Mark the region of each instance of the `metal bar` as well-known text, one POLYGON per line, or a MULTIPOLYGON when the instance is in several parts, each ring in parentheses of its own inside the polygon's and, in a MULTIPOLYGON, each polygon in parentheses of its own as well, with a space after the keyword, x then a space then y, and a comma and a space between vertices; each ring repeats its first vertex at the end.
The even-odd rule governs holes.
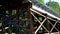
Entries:
MULTIPOLYGON (((46 16, 42 14, 36 10, 32 8, 29 10, 31 10, 42 16, 44 17, 46 16), (37 12, 38 12, 39 13, 37 13, 37 12)), ((47 17, 47 18, 52 20, 55 21, 57 21, 51 18, 47 17)))
POLYGON ((47 19, 43 19, 45 20, 40 24, 42 25, 39 25, 39 26, 35 32, 35 34, 36 34, 41 27, 45 21, 47 19))
MULTIPOLYGON (((53 25, 48 19, 47 21, 53 26, 53 25)), ((58 31, 59 31, 56 27, 54 28, 58 31)))
POLYGON ((40 27, 43 26, 43 28, 47 30, 48 31, 42 24, 43 24, 44 21, 45 23, 46 17, 42 23, 34 16, 32 12, 30 13, 37 19, 40 24, 41 24, 35 32, 35 34, 36 34, 40 27))
MULTIPOLYGON (((44 17, 45 17, 47 16, 45 16, 32 8, 30 8, 31 11, 36 13, 44 17)), ((49 19, 53 21, 57 21, 49 17, 47 17, 49 19)), ((59 22, 59 21, 58 20, 58 22, 59 22)))
POLYGON ((31 11, 36 13, 44 17, 46 17, 40 13, 39 12, 34 10, 31 8, 30 9, 31 11))
POLYGON ((10 25, 10 30, 9 34, 12 34, 12 25, 10 25))
POLYGON ((47 24, 47 28, 49 31, 50 34, 50 25, 47 21, 46 26, 47 24))
POLYGON ((50 32, 52 32, 52 31, 58 22, 56 22, 53 26, 50 32))
MULTIPOLYGON (((29 9, 36 13, 44 17, 45 16, 40 14, 42 13, 38 13, 40 12, 34 10, 32 9, 33 8, 29 9)), ((57 21, 49 17, 46 17, 49 19, 53 21, 57 21)), ((55 29, 58 31, 58 29, 56 27, 55 29)), ((60 23, 59 20, 58 22, 60 23)))
MULTIPOLYGON (((37 19, 37 20, 41 25, 41 23, 33 14, 32 12, 33 17, 36 19, 37 19)), ((42 27, 48 32, 49 32, 44 26, 43 24, 42 27)))
POLYGON ((15 9, 17 10, 16 14, 16 18, 17 22, 16 26, 17 30, 16 28, 16 34, 20 34, 19 29, 19 18, 20 14, 19 9, 15 9))
POLYGON ((30 29, 32 33, 33 34, 35 34, 34 29, 34 24, 32 18, 31 11, 29 9, 29 13, 30 21, 30 29))

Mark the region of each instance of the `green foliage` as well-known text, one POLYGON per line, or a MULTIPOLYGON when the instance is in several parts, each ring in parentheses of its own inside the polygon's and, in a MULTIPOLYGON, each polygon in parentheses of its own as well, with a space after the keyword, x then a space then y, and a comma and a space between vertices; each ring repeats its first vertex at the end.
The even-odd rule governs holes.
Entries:
POLYGON ((39 17, 39 21, 42 21, 43 20, 42 17, 39 17))
POLYGON ((49 2, 45 4, 48 6, 52 9, 58 14, 60 11, 60 7, 58 3, 59 2, 49 1, 49 2))
POLYGON ((40 3, 44 3, 44 0, 39 0, 40 3))
POLYGON ((35 19, 34 17, 34 21, 37 22, 38 22, 38 20, 41 22, 43 20, 42 17, 38 17, 38 19, 35 19))
POLYGON ((24 30, 22 28, 20 31, 21 34, 24 34, 24 30))
POLYGON ((15 15, 16 14, 16 10, 12 10, 12 15, 15 15))

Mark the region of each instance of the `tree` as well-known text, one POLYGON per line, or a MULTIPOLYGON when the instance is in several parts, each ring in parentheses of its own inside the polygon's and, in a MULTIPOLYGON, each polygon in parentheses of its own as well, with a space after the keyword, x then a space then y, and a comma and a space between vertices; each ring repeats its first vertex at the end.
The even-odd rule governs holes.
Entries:
POLYGON ((44 3, 44 0, 37 0, 41 3, 44 3))
POLYGON ((58 2, 50 1, 45 4, 48 6, 52 9, 58 14, 60 11, 59 10, 60 6, 59 6, 58 2))

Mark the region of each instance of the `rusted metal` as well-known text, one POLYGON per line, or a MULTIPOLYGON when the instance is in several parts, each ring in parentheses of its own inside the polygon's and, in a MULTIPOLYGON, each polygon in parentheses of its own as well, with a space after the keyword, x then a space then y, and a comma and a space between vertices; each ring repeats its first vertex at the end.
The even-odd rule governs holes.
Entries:
POLYGON ((30 17, 29 21, 30 19, 30 31, 33 33, 31 34, 35 34, 34 29, 34 24, 31 13, 30 9, 32 6, 32 5, 31 3, 28 7, 29 19, 30 17))
POLYGON ((34 24, 32 18, 31 11, 29 11, 30 21, 30 29, 32 33, 33 34, 35 34, 34 29, 34 24))
POLYGON ((9 34, 12 34, 12 25, 10 25, 10 29, 8 30, 10 30, 9 34))

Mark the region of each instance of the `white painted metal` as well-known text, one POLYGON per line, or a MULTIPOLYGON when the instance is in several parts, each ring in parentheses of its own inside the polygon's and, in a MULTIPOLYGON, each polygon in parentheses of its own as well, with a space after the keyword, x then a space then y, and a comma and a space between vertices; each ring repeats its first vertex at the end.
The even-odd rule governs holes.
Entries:
POLYGON ((53 26, 50 32, 52 32, 52 31, 58 22, 56 22, 53 26))
MULTIPOLYGON (((34 16, 34 15, 31 11, 31 13, 36 20, 41 24, 41 22, 36 18, 38 17, 34 16)), ((49 32, 45 26, 43 24, 42 27, 48 32, 49 32)))
POLYGON ((52 14, 42 9, 41 8, 34 5, 32 5, 32 8, 36 10, 46 14, 50 16, 59 20, 60 20, 60 18, 59 18, 52 14))
POLYGON ((59 21, 57 21, 57 20, 60 20, 60 18, 40 8, 40 7, 37 7, 38 6, 32 5, 32 8, 30 8, 31 11, 36 13, 46 18, 46 16, 43 15, 43 14, 40 13, 44 13, 44 14, 47 14, 48 16, 50 16, 50 17, 47 17, 47 19, 50 19, 50 20, 56 21, 56 23, 54 25, 52 23, 48 21, 53 26, 52 29, 49 31, 44 27, 43 22, 42 23, 33 15, 33 13, 31 13, 35 19, 37 19, 38 22, 40 23, 39 27, 37 28, 37 30, 35 31, 35 34, 37 33, 37 32, 42 26, 48 33, 45 34, 59 34, 55 32, 54 33, 49 33, 49 32, 52 32, 52 30, 55 28, 59 32, 59 30, 55 27, 58 22, 60 23, 59 21), (52 19, 52 18, 58 19, 57 20, 52 19), (52 17, 51 19, 50 17, 52 17))
MULTIPOLYGON (((37 33, 37 32, 41 27, 41 26, 50 34, 49 32, 43 25, 33 14, 34 13, 30 13, 32 14, 34 18, 36 18, 39 23, 41 24, 37 29, 35 32, 35 34, 37 33)), ((33 8, 29 9, 36 13, 44 17, 47 17, 38 12, 38 9, 37 11, 32 9, 33 8)), ((57 31, 59 31, 56 27, 55 28, 56 24, 58 21, 53 25, 53 24, 48 21, 53 27, 52 27, 51 31, 52 31, 54 27, 57 31)), ((52 20, 55 21, 57 20, 52 19, 48 17, 47 18, 52 20)))
MULTIPOLYGON (((31 8, 30 9, 31 11, 36 13, 44 17, 45 17, 47 16, 45 16, 38 12, 38 9, 37 11, 31 8)), ((49 19, 53 21, 57 21, 49 17, 47 17, 49 19)))
MULTIPOLYGON (((47 22, 51 24, 53 27, 53 25, 48 19, 47 22)), ((58 31, 59 31, 55 26, 54 28, 58 31)))
POLYGON ((49 32, 43 25, 43 24, 46 20, 46 18, 44 19, 42 23, 34 16, 34 15, 31 11, 31 13, 35 19, 37 19, 37 20, 41 25, 39 26, 35 32, 35 34, 36 34, 39 29, 41 28, 41 26, 48 32, 49 32))
POLYGON ((39 24, 39 26, 35 32, 35 34, 36 34, 43 24, 46 20, 45 18, 44 20, 41 24, 40 26, 39 24))

